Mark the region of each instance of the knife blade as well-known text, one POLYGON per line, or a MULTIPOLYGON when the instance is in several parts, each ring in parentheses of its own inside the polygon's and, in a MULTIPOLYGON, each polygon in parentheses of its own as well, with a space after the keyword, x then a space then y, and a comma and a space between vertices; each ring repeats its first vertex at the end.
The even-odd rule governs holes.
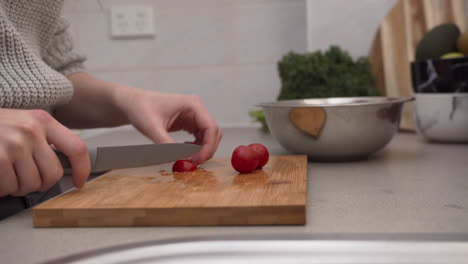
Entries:
MULTIPOLYGON (((98 172, 107 171, 113 169, 117 169, 137 167, 153 165, 174 161, 185 158, 197 152, 201 149, 201 145, 181 143, 167 143, 165 144, 150 144, 140 145, 118 146, 88 148, 91 165, 91 172, 98 172)), ((70 169, 71 165, 67 157, 62 153, 56 150, 56 153, 64 169, 70 169)))

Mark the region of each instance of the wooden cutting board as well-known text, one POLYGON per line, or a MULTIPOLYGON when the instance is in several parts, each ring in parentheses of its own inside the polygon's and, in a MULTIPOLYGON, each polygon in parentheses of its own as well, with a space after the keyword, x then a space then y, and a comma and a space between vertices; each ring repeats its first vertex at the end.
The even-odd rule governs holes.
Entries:
MULTIPOLYGON (((410 97, 414 94, 411 85, 410 62, 414 60, 416 48, 419 42, 426 33, 436 26, 440 24, 449 22, 457 24, 463 33, 465 29, 464 0, 399 0, 393 8, 386 16, 382 22, 376 35, 373 42, 369 58, 377 85, 382 94, 388 96, 401 96, 410 97)), ((415 127, 412 118, 412 104, 405 105, 401 123, 401 128, 407 130, 414 130, 415 127)))
POLYGON ((89 182, 80 190, 72 190, 33 208, 33 226, 38 227, 69 227, 152 226, 194 226, 217 225, 302 225, 306 223, 306 204, 307 160, 306 156, 273 156, 264 168, 249 174, 239 174, 231 168, 230 159, 218 159, 209 161, 194 172, 171 173, 172 163, 137 168, 116 170, 107 173, 89 182))

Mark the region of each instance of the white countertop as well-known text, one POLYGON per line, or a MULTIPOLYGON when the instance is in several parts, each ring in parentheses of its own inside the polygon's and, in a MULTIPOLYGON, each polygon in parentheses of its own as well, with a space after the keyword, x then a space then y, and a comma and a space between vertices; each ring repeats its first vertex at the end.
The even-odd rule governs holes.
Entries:
MULTIPOLYGON (((267 234, 359 234, 385 233, 468 234, 468 145, 444 144, 428 144, 415 134, 399 133, 386 148, 366 161, 346 163, 320 163, 308 162, 308 175, 307 224, 303 226, 181 227, 94 228, 50 228, 36 229, 32 227, 32 219, 30 209, 0 222, 0 263, 35 263, 98 248, 143 241, 211 235, 267 234)), ((231 128, 223 130, 225 135, 216 157, 230 156, 232 150, 238 145, 259 142, 268 146, 272 154, 288 154, 271 137, 251 128, 231 128)), ((146 139, 132 130, 122 130, 85 139, 89 145, 118 145, 147 143, 146 139)), ((178 140, 186 139, 186 135, 175 134, 178 140)))

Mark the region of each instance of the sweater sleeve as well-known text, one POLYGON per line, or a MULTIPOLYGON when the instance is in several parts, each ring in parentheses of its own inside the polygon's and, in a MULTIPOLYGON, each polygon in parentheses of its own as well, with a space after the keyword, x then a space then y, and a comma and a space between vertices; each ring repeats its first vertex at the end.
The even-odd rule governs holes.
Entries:
POLYGON ((42 55, 43 59, 50 67, 66 76, 75 72, 81 72, 85 71, 83 63, 86 59, 86 57, 80 54, 76 53, 73 49, 73 41, 71 36, 68 31, 69 24, 65 19, 59 18, 56 25, 55 33, 45 51, 42 55))

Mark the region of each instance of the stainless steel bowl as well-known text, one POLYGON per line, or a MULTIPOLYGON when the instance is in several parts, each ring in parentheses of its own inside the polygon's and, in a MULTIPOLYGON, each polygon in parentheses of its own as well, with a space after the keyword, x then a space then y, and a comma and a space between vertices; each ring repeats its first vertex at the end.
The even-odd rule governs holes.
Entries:
POLYGON ((365 158, 383 148, 392 138, 398 130, 404 103, 413 100, 412 98, 380 97, 349 97, 347 98, 307 99, 297 100, 287 100, 260 104, 264 111, 268 125, 272 134, 284 148, 295 154, 305 154, 315 160, 328 160, 332 161, 353 160, 365 158))

